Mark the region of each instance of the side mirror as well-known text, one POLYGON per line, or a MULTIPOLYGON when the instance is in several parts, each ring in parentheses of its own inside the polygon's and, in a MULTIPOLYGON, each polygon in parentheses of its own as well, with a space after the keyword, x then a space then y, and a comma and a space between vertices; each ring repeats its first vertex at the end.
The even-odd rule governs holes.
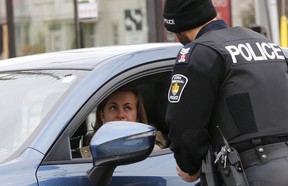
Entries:
POLYGON ((156 130, 151 126, 135 122, 119 121, 109 122, 102 126, 96 133, 93 137, 90 143, 90 148, 93 159, 93 165, 96 166, 111 165, 115 165, 115 166, 133 163, 140 161, 148 157, 152 151, 155 143, 156 130))
POLYGON ((94 184, 99 185, 105 185, 110 182, 114 170, 117 166, 122 165, 129 164, 141 161, 145 159, 149 156, 152 151, 154 147, 156 135, 156 129, 148 125, 140 123, 135 122, 121 121, 116 121, 112 122, 109 122, 104 125, 100 127, 93 137, 90 143, 90 149, 93 159, 93 167, 88 174, 89 178, 94 184))

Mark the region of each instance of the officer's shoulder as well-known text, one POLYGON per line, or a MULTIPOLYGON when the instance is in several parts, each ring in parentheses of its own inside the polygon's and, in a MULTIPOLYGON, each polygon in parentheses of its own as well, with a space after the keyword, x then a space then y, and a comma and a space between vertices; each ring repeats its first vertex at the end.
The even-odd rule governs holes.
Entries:
POLYGON ((187 44, 182 47, 178 53, 176 61, 176 64, 189 64, 190 60, 191 57, 194 52, 199 53, 199 51, 202 51, 205 47, 207 52, 208 49, 209 51, 209 47, 202 45, 198 43, 191 42, 187 44))
POLYGON ((187 44, 182 47, 178 53, 176 61, 176 64, 188 64, 189 62, 189 60, 195 46, 195 43, 191 42, 187 44))

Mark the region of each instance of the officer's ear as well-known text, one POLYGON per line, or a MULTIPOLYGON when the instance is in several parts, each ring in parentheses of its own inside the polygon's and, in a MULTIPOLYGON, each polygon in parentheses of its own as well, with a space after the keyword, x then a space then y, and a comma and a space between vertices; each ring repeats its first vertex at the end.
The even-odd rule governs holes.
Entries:
POLYGON ((178 41, 179 42, 184 45, 185 45, 191 42, 192 40, 188 37, 188 33, 190 32, 182 32, 178 33, 175 33, 176 36, 178 41))

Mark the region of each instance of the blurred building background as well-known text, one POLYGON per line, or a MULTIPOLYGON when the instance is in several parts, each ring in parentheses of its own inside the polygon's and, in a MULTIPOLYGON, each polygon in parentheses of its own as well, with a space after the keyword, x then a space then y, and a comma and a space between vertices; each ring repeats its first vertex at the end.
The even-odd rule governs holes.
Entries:
MULTIPOLYGON (((82 48, 102 46, 134 44, 154 42, 175 42, 175 36, 171 33, 167 33, 163 26, 162 9, 164 0, 60 0, 0 0, 0 59, 19 56, 78 48, 82 48)), ((264 32, 271 38, 271 30, 268 28, 270 23, 257 22, 257 15, 263 17, 263 13, 258 11, 264 9, 258 6, 268 1, 276 3, 277 22, 281 19, 277 5, 281 4, 280 0, 213 0, 214 5, 217 7, 218 17, 224 19, 231 26, 236 26, 253 27, 257 31, 264 32)), ((269 18, 264 17, 265 21, 269 18)), ((278 38, 279 36, 279 27, 278 29, 278 38)))

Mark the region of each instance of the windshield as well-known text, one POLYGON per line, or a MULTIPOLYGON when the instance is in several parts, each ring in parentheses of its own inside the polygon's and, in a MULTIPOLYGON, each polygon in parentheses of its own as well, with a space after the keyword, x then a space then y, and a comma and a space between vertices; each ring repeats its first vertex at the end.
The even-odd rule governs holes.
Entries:
POLYGON ((0 162, 2 162, 21 147, 47 114, 52 107, 56 104, 60 97, 86 73, 85 71, 59 70, 41 70, 37 71, 24 71, 0 73, 0 134, 1 138, 0 143, 0 162))

